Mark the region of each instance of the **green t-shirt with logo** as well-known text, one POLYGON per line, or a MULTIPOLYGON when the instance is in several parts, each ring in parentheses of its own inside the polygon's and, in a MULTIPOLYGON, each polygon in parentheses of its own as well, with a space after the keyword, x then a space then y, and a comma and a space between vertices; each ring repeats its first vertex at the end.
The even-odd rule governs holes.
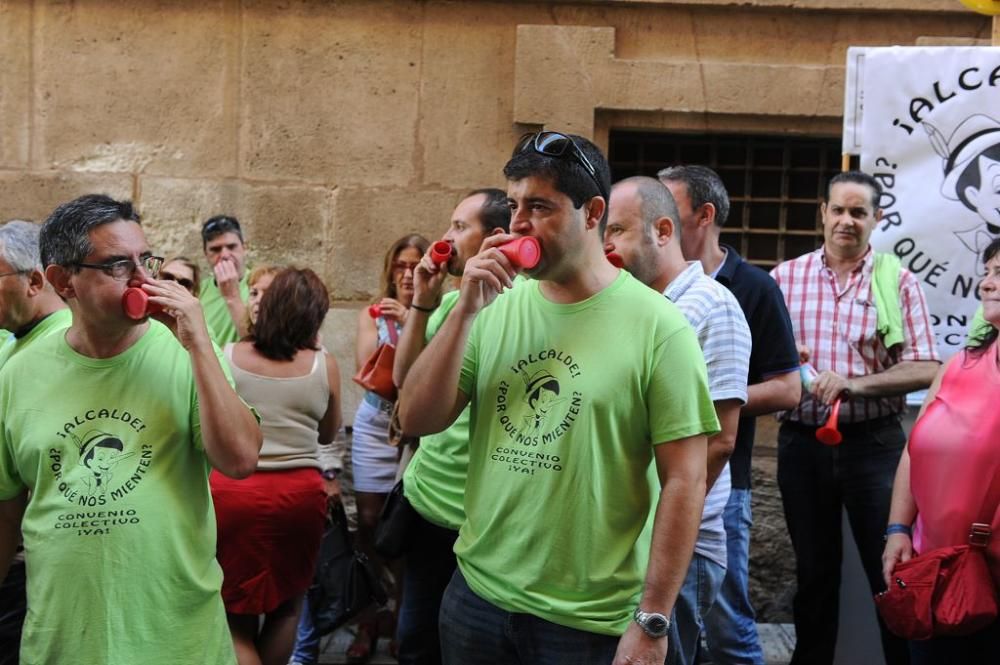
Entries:
POLYGON ((202 446, 198 402, 190 356, 166 327, 152 320, 143 336, 129 349, 111 359, 92 359, 72 351, 62 334, 48 335, 12 358, 0 372, 0 500, 32 490, 22 523, 27 571, 28 612, 22 636, 21 663, 99 663, 103 665, 175 665, 179 663, 232 664, 236 662, 220 594, 222 571, 215 558, 216 522, 208 481, 210 467, 202 446))
MULTIPOLYGON (((458 530, 465 518, 463 505, 468 461, 469 408, 466 407, 451 426, 442 432, 420 438, 420 444, 404 474, 404 493, 415 509, 427 520, 442 527, 458 530)), ((428 342, 440 328, 458 300, 459 291, 453 291, 442 296, 441 304, 428 320, 425 337, 428 342)))
POLYGON ((639 599, 649 551, 635 545, 659 492, 653 463, 653 445, 720 429, 707 386, 706 368, 695 334, 678 308, 622 270, 614 283, 583 302, 561 305, 544 299, 535 280, 514 288, 478 314, 469 337, 459 387, 471 399, 470 454, 465 500, 466 517, 455 549, 461 571, 473 592, 507 611, 528 613, 562 625, 594 633, 617 635, 625 631, 639 599))
POLYGON ((20 338, 11 337, 9 341, 0 333, 0 359, 0 368, 16 353, 20 353, 30 347, 34 342, 62 329, 69 327, 72 321, 71 311, 67 308, 58 310, 50 314, 37 323, 27 334, 20 338))
MULTIPOLYGON (((208 330, 213 341, 221 348, 230 343, 239 341, 239 334, 226 303, 213 277, 211 276, 201 281, 199 296, 208 330)), ((249 297, 249 287, 248 283, 249 273, 245 272, 244 276, 240 279, 239 286, 241 300, 246 303, 249 297)))

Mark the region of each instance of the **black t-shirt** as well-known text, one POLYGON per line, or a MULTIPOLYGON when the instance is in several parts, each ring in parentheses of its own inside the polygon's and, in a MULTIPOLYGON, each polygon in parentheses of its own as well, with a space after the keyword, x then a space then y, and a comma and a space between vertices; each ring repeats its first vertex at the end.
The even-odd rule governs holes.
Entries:
MULTIPOLYGON (((747 320, 752 339, 752 348, 749 365, 748 385, 754 385, 769 377, 798 370, 799 362, 792 326, 783 297, 776 283, 767 272, 748 263, 729 245, 721 245, 728 255, 715 278, 734 294, 747 320)), ((751 484, 751 457, 755 434, 756 417, 740 417, 734 452, 730 460, 732 487, 736 489, 749 489, 751 484)))

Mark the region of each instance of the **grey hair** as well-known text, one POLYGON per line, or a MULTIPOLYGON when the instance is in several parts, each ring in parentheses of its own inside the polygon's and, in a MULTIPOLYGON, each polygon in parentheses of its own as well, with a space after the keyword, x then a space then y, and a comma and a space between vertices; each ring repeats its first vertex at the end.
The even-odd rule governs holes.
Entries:
POLYGON ((39 249, 39 239, 40 227, 33 223, 22 220, 11 220, 0 226, 0 256, 13 270, 26 273, 35 269, 42 270, 39 249))
POLYGON ((119 221, 130 221, 140 224, 140 218, 133 208, 131 201, 118 201, 105 195, 92 194, 83 196, 57 207, 42 227, 39 240, 41 259, 46 267, 50 265, 71 266, 83 261, 93 250, 89 237, 89 231, 104 224, 119 221))
POLYGON ((716 212, 714 221, 716 226, 720 227, 724 226, 730 211, 730 201, 727 190, 718 174, 708 167, 696 165, 681 165, 666 168, 658 172, 657 176, 665 184, 669 182, 683 182, 686 186, 692 210, 696 210, 707 202, 713 204, 716 212))

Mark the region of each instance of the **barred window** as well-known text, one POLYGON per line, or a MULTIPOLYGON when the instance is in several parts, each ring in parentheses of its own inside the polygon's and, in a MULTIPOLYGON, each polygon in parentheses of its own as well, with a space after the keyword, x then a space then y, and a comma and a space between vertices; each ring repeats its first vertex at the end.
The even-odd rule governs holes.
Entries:
POLYGON ((731 212, 721 235, 721 241, 734 247, 750 262, 768 270, 779 262, 799 256, 820 247, 823 239, 818 204, 824 198, 826 181, 840 171, 840 140, 834 139, 756 135, 710 135, 614 130, 610 133, 609 158, 613 181, 635 175, 655 176, 658 171, 671 165, 696 164, 708 166, 719 173, 730 195, 731 212))

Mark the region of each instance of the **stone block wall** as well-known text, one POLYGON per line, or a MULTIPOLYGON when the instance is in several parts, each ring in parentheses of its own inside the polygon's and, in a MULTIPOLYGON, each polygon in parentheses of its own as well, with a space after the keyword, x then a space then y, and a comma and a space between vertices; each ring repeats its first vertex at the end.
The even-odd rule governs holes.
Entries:
MULTIPOLYGON (((163 254, 201 255, 197 232, 202 220, 215 213, 236 214, 246 225, 254 261, 304 264, 316 269, 330 286, 335 307, 323 331, 347 378, 352 374, 356 311, 375 297, 382 254, 395 237, 414 230, 436 238, 445 228, 451 208, 470 188, 504 185, 500 169, 519 133, 543 126, 575 130, 606 146, 610 126, 698 131, 781 131, 835 135, 840 125, 844 54, 848 45, 913 44, 919 39, 990 39, 990 23, 950 0, 891 0, 874 9, 861 0, 624 0, 552 2, 455 2, 440 0, 0 0, 0 220, 17 217, 42 220, 55 205, 83 193, 98 191, 137 201, 153 247, 163 254)), ((350 420, 359 395, 347 379, 346 422, 350 420)))

